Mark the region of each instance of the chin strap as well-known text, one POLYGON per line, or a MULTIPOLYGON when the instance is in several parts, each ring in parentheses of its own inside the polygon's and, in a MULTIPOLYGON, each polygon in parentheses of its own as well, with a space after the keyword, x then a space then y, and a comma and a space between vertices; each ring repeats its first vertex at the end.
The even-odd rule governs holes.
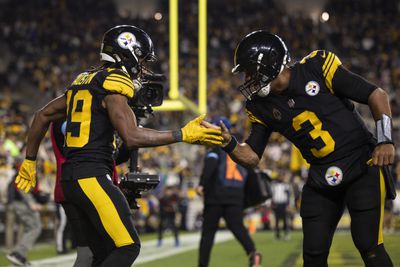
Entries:
POLYGON ((265 97, 269 95, 271 87, 270 88, 270 83, 266 85, 261 88, 257 93, 257 95, 261 97, 265 97))

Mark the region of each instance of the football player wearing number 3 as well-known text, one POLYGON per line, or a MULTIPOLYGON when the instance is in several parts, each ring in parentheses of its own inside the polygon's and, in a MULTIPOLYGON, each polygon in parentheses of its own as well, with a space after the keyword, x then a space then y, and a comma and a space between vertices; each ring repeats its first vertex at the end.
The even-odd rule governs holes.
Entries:
POLYGON ((112 157, 114 134, 115 129, 129 148, 157 146, 180 142, 208 145, 221 145, 223 140, 219 127, 208 128, 209 124, 203 121, 205 115, 198 117, 179 130, 175 131, 158 131, 151 129, 137 127, 134 113, 128 104, 128 99, 132 98, 149 72, 144 66, 145 62, 155 59, 153 44, 146 32, 134 26, 123 25, 112 28, 104 34, 100 54, 102 63, 101 67, 81 73, 62 96, 52 101, 36 113, 28 134, 26 156, 16 180, 17 187, 28 192, 36 183, 36 157, 40 143, 46 132, 50 122, 62 119, 67 121, 64 149, 66 160, 62 167, 61 181, 65 199, 74 210, 75 217, 79 218, 90 247, 94 255, 92 266, 110 266, 129 267, 134 261, 140 252, 140 242, 133 223, 130 209, 124 195, 111 181, 113 161, 112 157))
POLYGON ((279 132, 296 146, 310 165, 309 176, 302 192, 301 214, 304 234, 303 249, 304 267, 327 266, 327 259, 334 232, 345 207, 348 208, 351 218, 351 232, 354 243, 367 267, 389 267, 393 265, 383 245, 382 224, 385 195, 385 183, 381 168, 394 162, 395 149, 391 137, 391 113, 387 94, 381 89, 346 69, 334 53, 321 50, 313 52, 302 60, 289 67, 288 63, 290 59, 286 45, 279 36, 263 31, 256 31, 246 36, 238 45, 235 52, 233 73, 245 73, 246 81, 239 89, 247 99, 246 107, 252 126, 250 135, 244 143, 239 144, 222 123, 224 142, 223 147, 238 164, 253 167, 258 164, 272 132, 279 132), (350 99, 368 105, 376 122, 377 139, 368 131, 350 99))

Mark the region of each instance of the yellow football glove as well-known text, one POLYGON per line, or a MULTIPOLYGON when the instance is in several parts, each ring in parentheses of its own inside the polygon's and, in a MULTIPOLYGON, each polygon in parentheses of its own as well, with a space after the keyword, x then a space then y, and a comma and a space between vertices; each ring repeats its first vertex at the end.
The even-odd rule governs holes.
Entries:
POLYGON ((201 124, 206 115, 203 114, 188 123, 181 129, 182 133, 182 141, 187 143, 194 144, 208 145, 209 146, 215 145, 219 146, 222 145, 223 139, 221 133, 221 129, 209 128, 205 127, 201 124))
POLYGON ((26 192, 27 194, 31 188, 35 187, 36 183, 36 161, 25 159, 22 163, 20 167, 18 175, 16 178, 15 182, 17 186, 17 188, 26 192))

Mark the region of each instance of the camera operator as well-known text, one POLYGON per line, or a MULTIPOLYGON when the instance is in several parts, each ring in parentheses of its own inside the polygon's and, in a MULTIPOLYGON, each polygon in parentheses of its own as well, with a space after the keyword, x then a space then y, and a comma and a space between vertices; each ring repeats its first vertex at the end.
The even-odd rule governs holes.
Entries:
POLYGON ((140 252, 140 241, 134 226, 128 203, 120 189, 111 182, 113 160, 112 156, 114 133, 115 129, 129 149, 166 145, 178 142, 208 145, 222 145, 221 128, 212 127, 209 123, 203 121, 205 115, 199 116, 177 131, 161 131, 138 127, 136 123, 136 118, 128 102, 140 89, 140 85, 144 80, 144 74, 152 74, 143 64, 155 59, 153 43, 147 33, 135 26, 121 25, 108 30, 104 35, 100 53, 102 65, 78 75, 64 95, 53 100, 36 113, 28 134, 26 157, 21 166, 20 172, 16 179, 17 186, 27 192, 36 185, 36 157, 39 146, 51 122, 61 119, 67 120, 64 151, 66 155, 66 162, 63 164, 61 182, 65 200, 70 203, 84 227, 89 246, 93 253, 93 266, 112 266, 127 267, 132 265, 140 252), (107 247, 107 253, 103 253, 103 247, 107 247))

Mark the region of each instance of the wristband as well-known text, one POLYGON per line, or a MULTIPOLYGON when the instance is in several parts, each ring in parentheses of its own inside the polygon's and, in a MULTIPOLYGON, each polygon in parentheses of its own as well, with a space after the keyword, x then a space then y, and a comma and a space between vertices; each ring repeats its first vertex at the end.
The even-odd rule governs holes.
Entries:
POLYGON ((233 152, 233 151, 236 147, 238 143, 236 138, 234 136, 230 136, 232 137, 231 140, 226 146, 222 147, 222 148, 225 152, 229 154, 229 153, 233 152))
POLYGON ((382 119, 377 121, 376 122, 376 132, 377 144, 385 144, 389 143, 393 144, 392 135, 392 119, 388 116, 386 114, 382 114, 382 119))
POLYGON ((172 133, 174 141, 179 142, 183 141, 183 135, 182 130, 175 130, 177 131, 173 131, 172 133))
POLYGON ((390 141, 383 141, 385 142, 381 142, 376 144, 377 146, 385 144, 390 144, 394 145, 394 142, 390 141))
POLYGON ((25 159, 33 161, 36 161, 36 156, 26 156, 25 159))

